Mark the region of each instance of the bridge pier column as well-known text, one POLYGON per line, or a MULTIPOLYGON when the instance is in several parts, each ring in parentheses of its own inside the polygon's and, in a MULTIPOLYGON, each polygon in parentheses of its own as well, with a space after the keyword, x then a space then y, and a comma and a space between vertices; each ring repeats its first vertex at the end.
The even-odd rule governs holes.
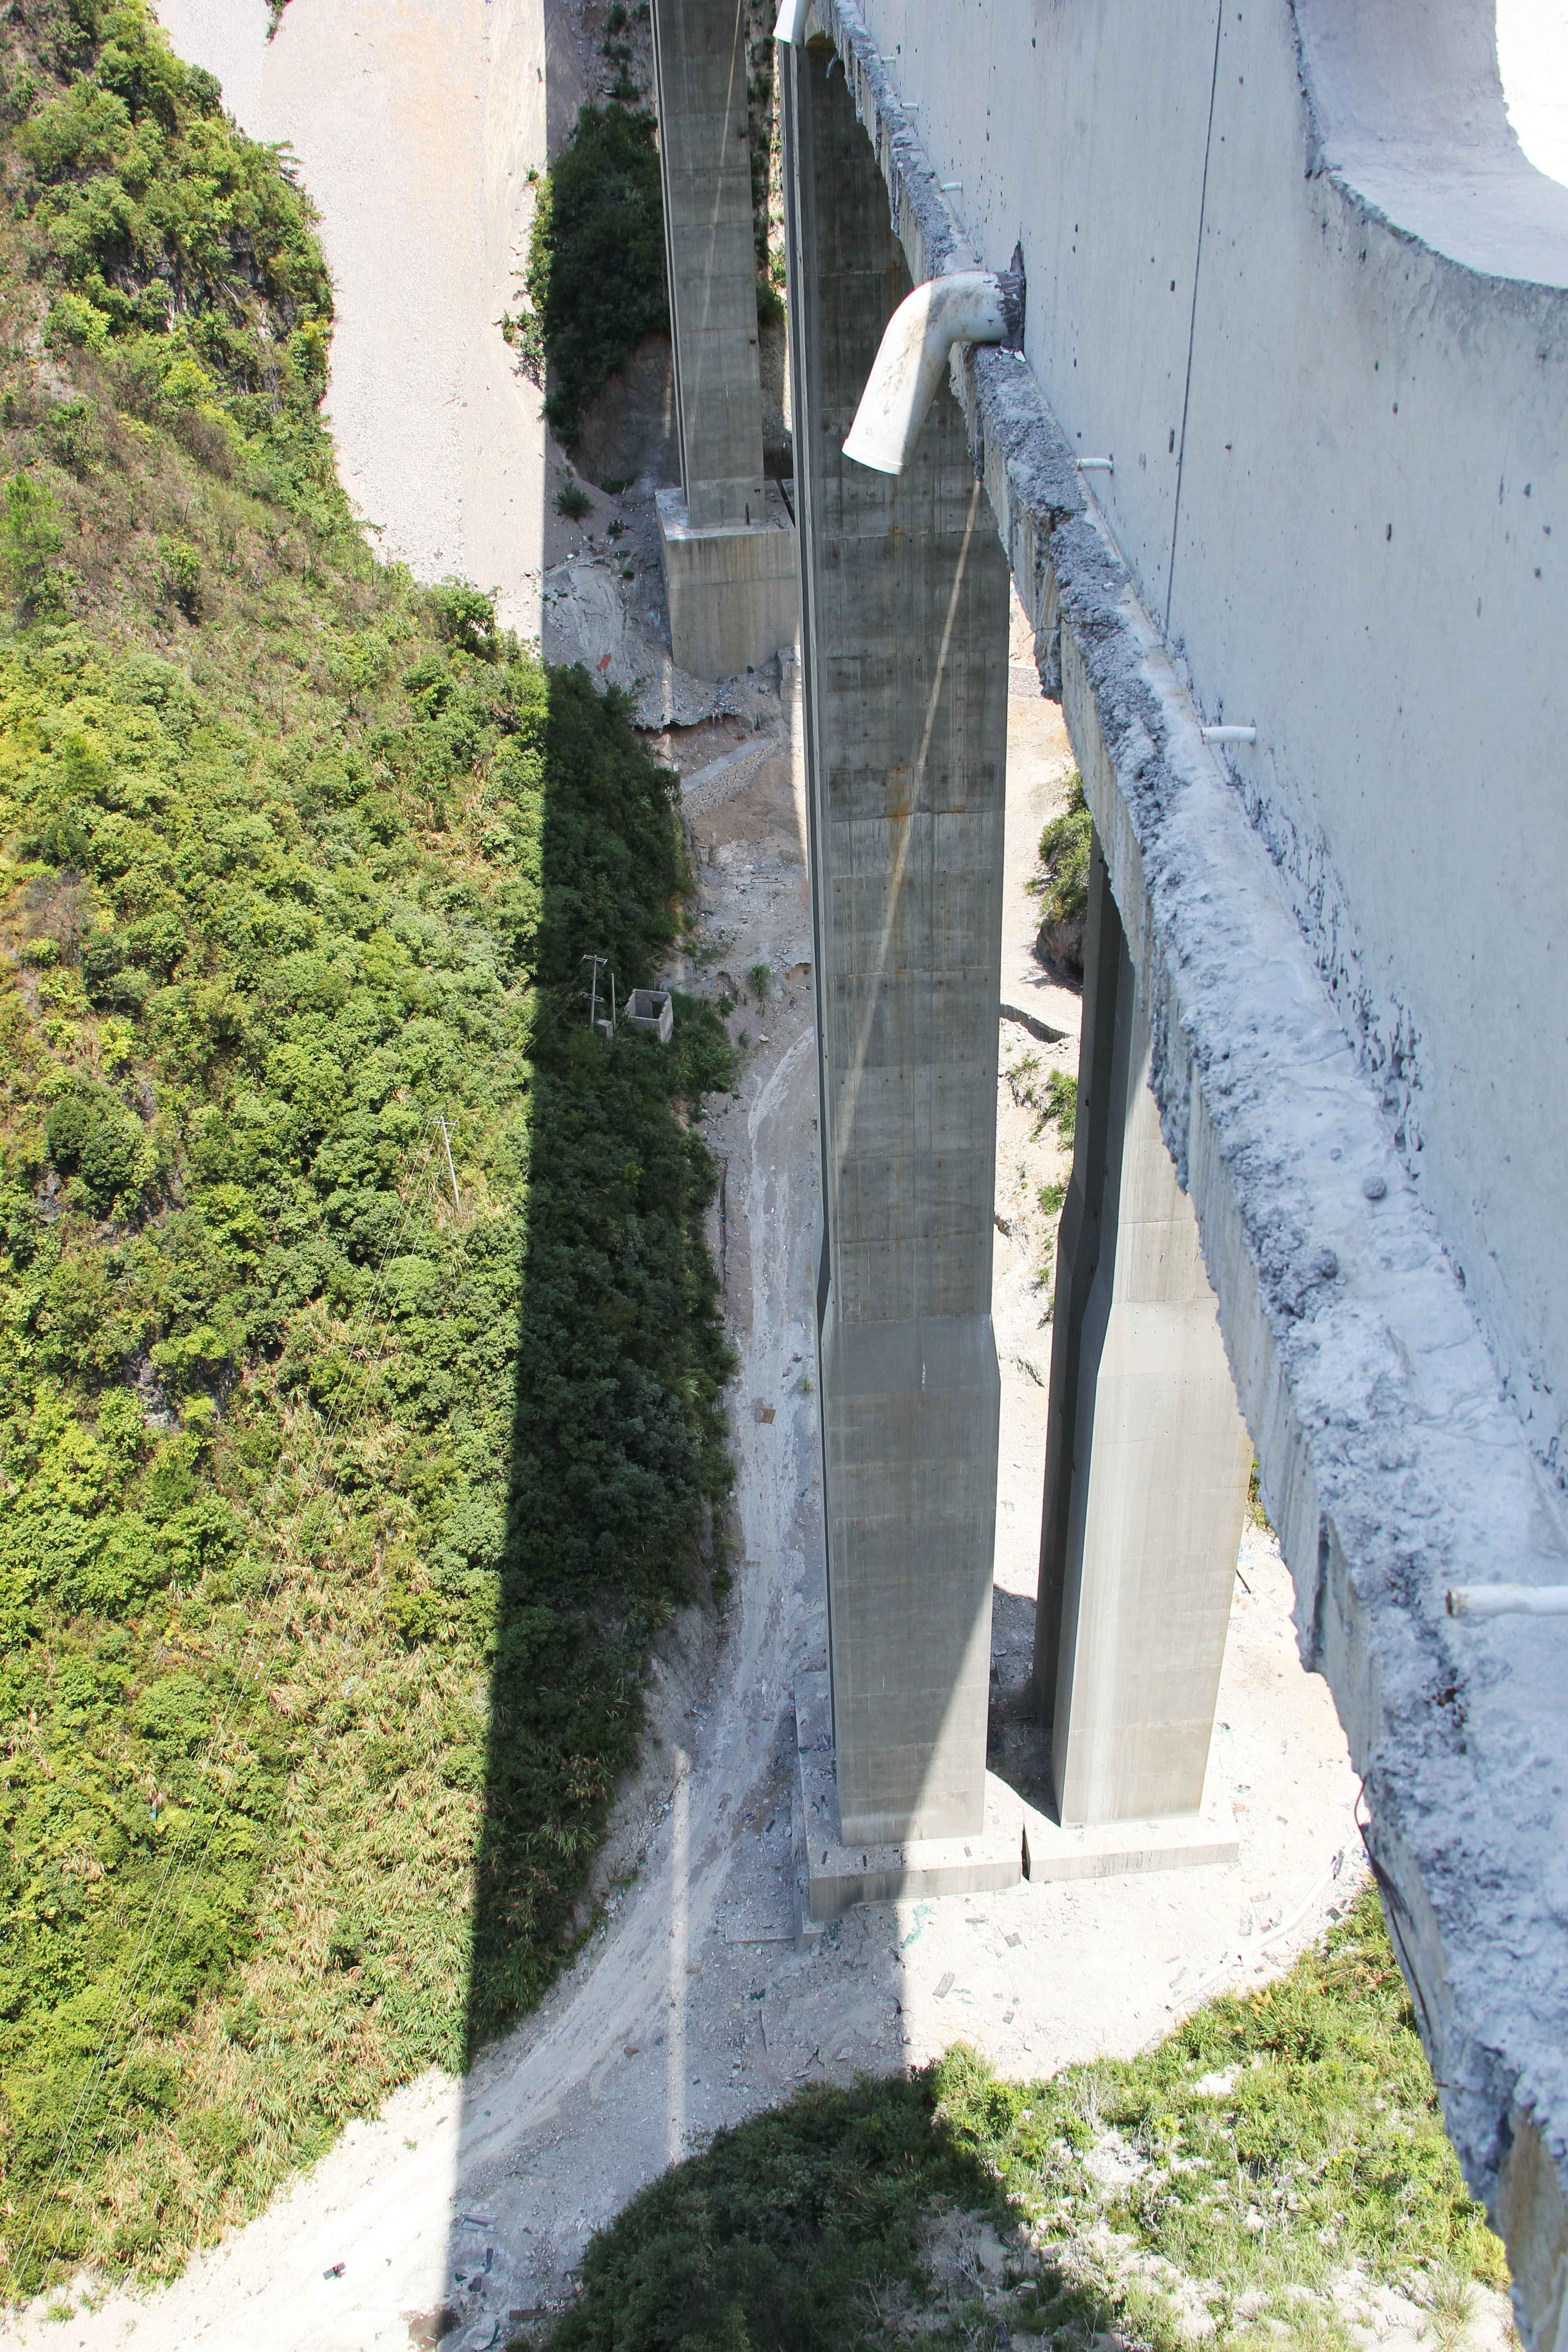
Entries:
POLYGON ((1097 837, 1092 849, 1074 1164, 1058 1240, 1034 1681, 1051 1731, 1052 1775, 1062 1823, 1078 1824, 1194 1813, 1201 1803, 1252 1454, 1235 1394, 1190 1199, 1179 1190, 1149 1084, 1150 1030, 1097 837))
POLYGON ((674 659, 695 676, 720 678, 763 664, 794 640, 796 623, 796 551, 788 509, 763 472, 748 114, 745 0, 653 0, 654 55, 681 487, 659 490, 657 500, 674 659))
POLYGON ((832 1725, 844 1844, 963 1836, 983 1828, 999 1385, 990 1315, 1006 708, 1007 568, 956 404, 943 384, 909 468, 896 480, 845 462, 840 451, 887 320, 910 287, 874 155, 830 48, 781 47, 811 880, 823 1213, 816 1287, 826 1533, 832 1725))

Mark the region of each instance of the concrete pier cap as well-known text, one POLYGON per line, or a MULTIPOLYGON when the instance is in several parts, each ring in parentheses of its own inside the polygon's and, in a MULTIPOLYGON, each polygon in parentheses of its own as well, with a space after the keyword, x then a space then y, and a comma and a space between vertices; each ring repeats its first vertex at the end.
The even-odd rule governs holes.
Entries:
MULTIPOLYGON (((1296 1590, 1300 1654, 1329 1680, 1364 1786, 1367 1846, 1460 2163, 1508 2244, 1521 2329, 1539 2352, 1568 2347, 1568 1633, 1551 1619, 1447 1617, 1449 1587, 1563 1584, 1568 1540, 1545 1391, 1519 1376, 1489 1269, 1468 1289, 1430 1202, 1457 1199, 1418 1158, 1419 1094, 1390 1066, 1374 1026, 1352 1038, 1340 1006, 1370 988, 1347 916, 1338 963, 1315 922, 1342 905, 1325 868, 1314 900, 1291 863, 1300 833, 1271 819, 1269 744, 1283 722, 1253 673, 1225 678, 1234 582, 1183 589, 1181 643, 1168 643, 1169 578, 1156 615, 1106 509, 1051 406, 1031 352, 963 349, 952 367, 972 451, 1035 635, 1042 689, 1061 700, 1150 1027, 1150 1084, 1178 1180, 1194 1210, 1231 1371, 1296 1590), (1229 685, 1259 740, 1205 742, 1229 685)), ((1225 39, 1252 41, 1244 97, 1262 146, 1234 137, 1225 168, 1254 167, 1294 107, 1299 151, 1322 176, 1280 199, 1316 213, 1302 267, 1342 271, 1352 306, 1370 253, 1413 317, 1464 307, 1470 352, 1517 328, 1556 369, 1568 347, 1568 304, 1499 274, 1451 157, 1447 198, 1426 224, 1436 236, 1461 215, 1474 251, 1427 254, 1416 229, 1398 229, 1394 149, 1338 135, 1312 61, 1355 37, 1354 10, 1298 7, 1251 13, 1240 33, 1209 20, 1202 79, 1212 124, 1225 39), (1341 168, 1335 138, 1385 175, 1370 197, 1341 168)), ((866 17, 853 0, 817 0, 798 30, 831 39, 885 183, 892 222, 915 283, 984 266, 921 141, 943 142, 943 169, 983 173, 991 219, 1000 173, 1011 226, 1039 158, 1016 152, 1011 183, 1002 128, 984 163, 962 162, 975 74, 921 85, 921 122, 892 71, 909 72, 913 0, 879 0, 866 17)), ((1469 153, 1472 189, 1514 167, 1469 153)), ((1081 445, 1118 449, 1116 481, 1131 478, 1121 430, 1081 445)), ((1377 404, 1410 403, 1410 361, 1377 404)), ((1551 263, 1556 230, 1536 205, 1538 251, 1551 263)), ((1288 642, 1293 619, 1284 580, 1274 628, 1288 642)), ((1342 725, 1343 692, 1320 706, 1342 725)))

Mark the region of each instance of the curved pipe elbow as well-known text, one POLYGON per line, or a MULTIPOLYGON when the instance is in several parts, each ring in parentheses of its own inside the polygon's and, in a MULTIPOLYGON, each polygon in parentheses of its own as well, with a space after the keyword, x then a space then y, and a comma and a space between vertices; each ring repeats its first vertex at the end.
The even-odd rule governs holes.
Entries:
POLYGON ((897 309, 886 330, 843 450, 845 457, 871 469, 895 476, 902 472, 911 456, 954 342, 1021 346, 1023 317, 1023 274, 965 270, 923 283, 897 309))

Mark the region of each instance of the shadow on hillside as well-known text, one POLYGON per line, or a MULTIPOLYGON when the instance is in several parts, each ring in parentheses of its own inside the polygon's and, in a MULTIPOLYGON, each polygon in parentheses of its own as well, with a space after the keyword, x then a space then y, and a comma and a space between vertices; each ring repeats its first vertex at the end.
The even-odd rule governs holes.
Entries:
MULTIPOLYGON (((465 1256, 511 1254, 518 1300, 505 1519, 495 1565, 471 1573, 493 1614, 486 1633, 489 1704, 464 2026, 468 2060, 536 2006, 586 1922, 584 1885, 618 1777, 637 1760, 647 1647, 664 1614, 701 1578, 703 1533, 727 1475, 721 1401, 727 1367, 718 1285, 703 1231, 713 1166, 681 1103, 729 1077, 729 1045, 715 1014, 682 997, 668 1044, 626 1019, 627 991, 651 982, 669 956, 685 865, 668 773, 634 739, 617 698, 601 698, 581 668, 550 673, 541 875, 542 902, 525 1100, 502 1111, 526 1124, 522 1202, 510 1218, 468 1228, 465 1256), (589 955, 604 956, 596 996, 614 989, 619 1024, 607 1035, 591 1020, 589 955)), ((421 2324, 432 2340, 488 2343, 531 2297, 476 2189, 507 2133, 485 2105, 484 2067, 465 2087, 444 2303, 421 2324)))

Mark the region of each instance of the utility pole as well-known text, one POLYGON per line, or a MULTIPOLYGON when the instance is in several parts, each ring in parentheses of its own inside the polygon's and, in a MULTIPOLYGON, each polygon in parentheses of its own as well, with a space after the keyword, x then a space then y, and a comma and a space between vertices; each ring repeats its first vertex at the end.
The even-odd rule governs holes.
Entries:
MULTIPOLYGON (((590 995, 591 1015, 591 1028, 596 1033, 599 1025, 597 1019, 597 985, 598 972, 601 966, 608 967, 608 959, 606 955, 584 953, 579 961, 590 963, 592 968, 590 991, 582 992, 590 995)), ((615 1004, 615 981, 613 971, 609 974, 612 1001, 611 1029, 613 1034, 616 1024, 615 1004)))
POLYGON ((456 1209, 460 1215, 460 1197, 456 1178, 446 1120, 443 1114, 437 1114, 445 1147, 456 1209))

